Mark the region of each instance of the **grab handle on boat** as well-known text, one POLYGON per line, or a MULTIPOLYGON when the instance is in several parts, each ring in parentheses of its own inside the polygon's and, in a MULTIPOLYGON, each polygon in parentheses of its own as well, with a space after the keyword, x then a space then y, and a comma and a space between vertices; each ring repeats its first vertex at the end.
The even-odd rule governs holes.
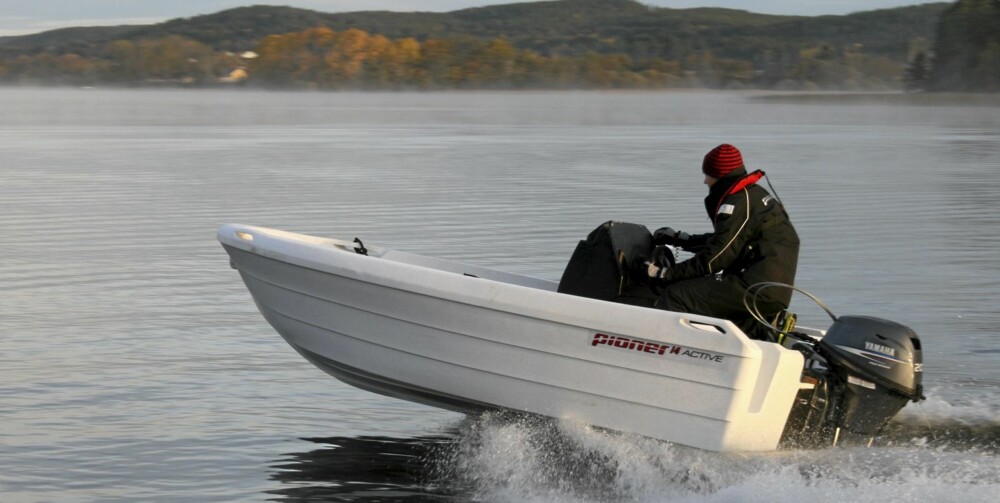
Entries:
POLYGON ((727 333, 723 328, 714 324, 691 320, 685 318, 680 321, 689 327, 708 332, 713 332, 723 334, 727 333))
POLYGON ((369 251, 364 245, 362 241, 358 238, 355 238, 353 242, 350 242, 331 238, 326 241, 336 246, 347 249, 352 249, 358 254, 367 256, 369 251))
POLYGON ((356 242, 358 246, 354 248, 357 253, 363 255, 368 255, 368 251, 363 244, 363 243, 359 238, 355 237, 353 241, 355 244, 356 242))

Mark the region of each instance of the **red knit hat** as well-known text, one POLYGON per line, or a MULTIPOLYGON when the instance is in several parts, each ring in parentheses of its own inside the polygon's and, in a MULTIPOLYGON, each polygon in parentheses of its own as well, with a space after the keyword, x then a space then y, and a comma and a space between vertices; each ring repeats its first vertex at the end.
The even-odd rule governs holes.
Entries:
POLYGON ((737 148, 729 144, 721 144, 706 154, 703 161, 702 169, 704 174, 716 179, 724 177, 727 174, 744 166, 741 153, 737 148))

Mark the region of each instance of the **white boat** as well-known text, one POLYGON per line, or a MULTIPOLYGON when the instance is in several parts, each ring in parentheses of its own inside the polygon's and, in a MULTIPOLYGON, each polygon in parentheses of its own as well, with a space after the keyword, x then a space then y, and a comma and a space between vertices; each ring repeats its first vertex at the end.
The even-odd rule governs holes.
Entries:
MULTIPOLYGON (((294 348, 313 364, 345 383, 380 394, 467 413, 493 409, 510 410, 559 418, 715 451, 764 451, 777 449, 795 404, 807 415, 835 396, 821 394, 813 375, 834 367, 802 350, 750 339, 729 321, 627 305, 559 293, 554 282, 399 251, 259 227, 231 224, 221 227, 217 234, 267 322, 294 348)), ((912 368, 920 358, 919 351, 895 358, 912 368)), ((853 392, 876 385, 869 375, 853 392)), ((807 429, 827 424, 802 418, 807 429)), ((907 400, 919 396, 919 380, 907 400)), ((900 405, 878 424, 879 429, 899 409, 900 405)), ((838 420, 823 409, 823 421, 838 420)))

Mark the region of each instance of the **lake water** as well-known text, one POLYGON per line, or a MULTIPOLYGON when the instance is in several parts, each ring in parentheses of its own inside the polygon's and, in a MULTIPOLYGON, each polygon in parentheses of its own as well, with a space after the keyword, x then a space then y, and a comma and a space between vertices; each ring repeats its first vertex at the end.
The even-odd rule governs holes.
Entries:
MULTIPOLYGON (((0 89, 0 501, 618 501, 992 501, 1000 487, 1000 148, 1000 108, 984 106, 767 101, 752 94, 686 93, 540 93, 340 94, 259 92, 0 89), (298 356, 263 320, 214 235, 219 224, 236 222, 349 239, 557 280, 577 240, 608 219, 706 232, 700 157, 722 141, 739 145, 749 167, 765 169, 803 239, 797 284, 822 298, 837 314, 870 314, 909 324, 924 340, 926 402, 908 405, 875 447, 721 455, 576 425, 464 416, 363 392, 331 379, 298 356)), ((799 297, 792 304, 807 324, 826 325, 823 314, 799 297)))

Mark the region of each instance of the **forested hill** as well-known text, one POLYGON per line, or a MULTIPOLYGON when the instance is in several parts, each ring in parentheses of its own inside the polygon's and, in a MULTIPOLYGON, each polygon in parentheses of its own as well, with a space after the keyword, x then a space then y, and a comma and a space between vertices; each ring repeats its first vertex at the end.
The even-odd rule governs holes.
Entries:
POLYGON ((864 47, 865 53, 885 56, 895 61, 905 61, 913 40, 932 40, 939 17, 949 3, 934 3, 836 16, 809 17, 765 15, 739 10, 712 8, 678 9, 651 7, 632 0, 559 0, 473 8, 444 13, 371 11, 347 13, 325 13, 288 7, 258 6, 232 9, 209 15, 171 20, 157 25, 78 28, 70 28, 23 36, 0 38, 0 56, 44 53, 95 56, 112 40, 143 40, 176 35, 195 40, 217 50, 236 51, 253 50, 266 35, 298 32, 321 25, 338 31, 354 28, 393 39, 412 37, 418 40, 471 38, 484 40, 502 37, 519 49, 535 51, 546 56, 570 56, 591 53, 680 59, 696 51, 711 51, 720 58, 750 59, 770 51, 780 52, 824 45, 864 47))

